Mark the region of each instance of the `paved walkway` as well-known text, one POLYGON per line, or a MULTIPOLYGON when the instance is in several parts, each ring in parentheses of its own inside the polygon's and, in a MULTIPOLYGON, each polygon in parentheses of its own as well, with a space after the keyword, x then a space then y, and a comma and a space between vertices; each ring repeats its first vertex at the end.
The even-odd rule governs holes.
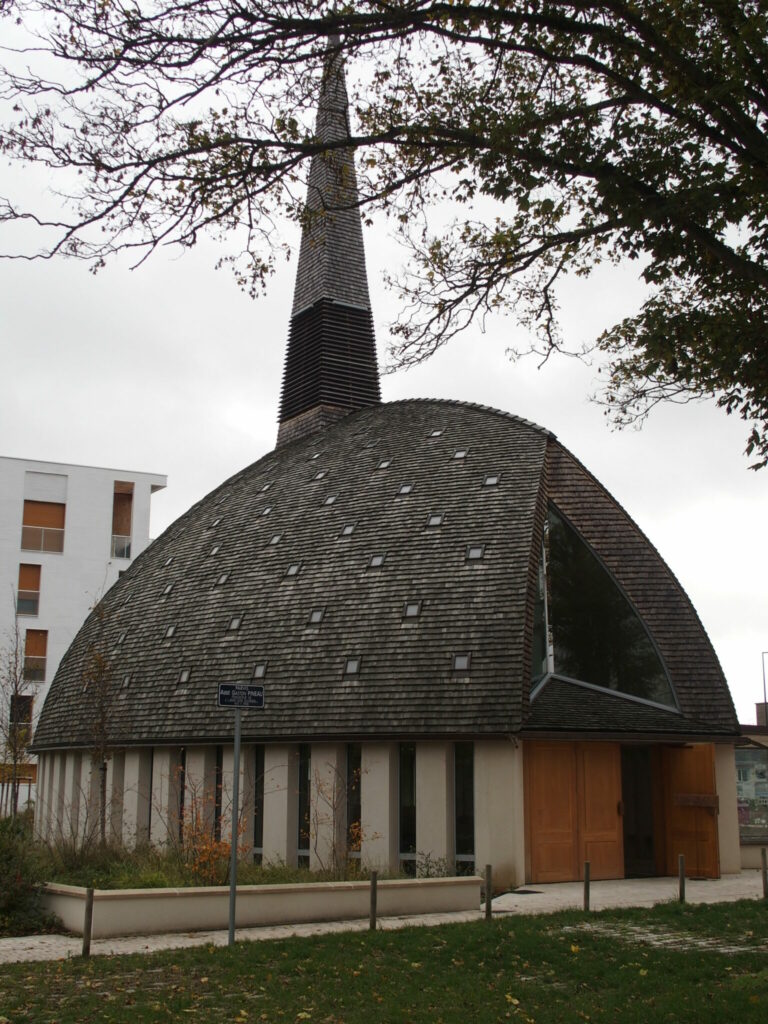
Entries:
MULTIPOLYGON (((535 914, 582 907, 583 889, 581 882, 535 885, 496 897, 493 902, 494 914, 535 914)), ((593 910, 629 906, 647 906, 678 898, 677 880, 672 878, 593 882, 591 889, 591 906, 593 910)), ((94 940, 91 947, 91 955, 118 955, 206 945, 227 945, 227 931, 203 932, 163 934, 94 940)), ((37 935, 28 937, 0 939, 0 963, 56 960, 79 956, 83 940, 71 935, 37 935)), ((739 875, 704 881, 686 881, 686 899, 692 903, 728 902, 746 898, 757 899, 763 895, 759 871, 745 871, 739 875)), ((237 929, 237 942, 367 930, 367 920, 356 920, 313 924, 237 929)), ((381 930, 477 920, 481 915, 481 911, 379 919, 381 930)))

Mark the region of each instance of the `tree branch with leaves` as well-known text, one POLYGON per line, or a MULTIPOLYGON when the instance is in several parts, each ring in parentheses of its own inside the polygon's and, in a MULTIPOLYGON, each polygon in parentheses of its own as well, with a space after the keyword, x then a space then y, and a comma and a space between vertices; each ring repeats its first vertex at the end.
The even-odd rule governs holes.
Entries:
POLYGON ((634 263, 649 292, 644 303, 592 342, 609 367, 601 400, 619 424, 641 418, 658 402, 711 398, 749 423, 747 450, 757 467, 768 464, 768 298, 768 11, 756 0, 658 0, 544 3, 539 0, 372 0, 356 3, 232 0, 158 0, 150 6, 127 0, 95 6, 85 0, 5 0, 6 25, 17 17, 17 44, 7 44, 0 93, 8 108, 0 146, 7 157, 42 164, 62 180, 62 207, 26 209, 10 195, 2 201, 0 222, 31 227, 41 243, 5 255, 44 259, 62 253, 100 265, 116 251, 129 250, 139 263, 160 246, 192 247, 204 232, 221 238, 241 286, 262 289, 284 245, 279 228, 281 217, 301 218, 307 161, 325 148, 313 134, 313 118, 329 37, 349 61, 355 131, 337 144, 359 149, 361 207, 385 210, 406 237, 411 259, 396 283, 403 302, 390 354, 395 365, 420 362, 478 317, 505 308, 532 332, 532 347, 545 355, 561 347, 556 288, 565 274, 587 275, 602 263, 634 263), (449 203, 456 222, 436 229, 432 211, 449 203))

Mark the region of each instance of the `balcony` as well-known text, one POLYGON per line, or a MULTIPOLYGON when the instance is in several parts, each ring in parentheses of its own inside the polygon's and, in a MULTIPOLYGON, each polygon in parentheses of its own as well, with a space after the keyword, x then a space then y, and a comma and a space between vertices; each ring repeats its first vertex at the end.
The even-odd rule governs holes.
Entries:
POLYGON ((32 526, 22 526, 22 534, 21 547, 23 550, 62 553, 64 545, 64 529, 32 526))
POLYGON ((17 614, 22 615, 37 615, 39 610, 39 591, 25 590, 19 590, 17 594, 17 614))
POLYGON ((24 661, 24 678, 26 681, 37 682, 45 680, 46 666, 46 657, 32 656, 25 656, 24 661))
POLYGON ((131 538, 128 536, 113 534, 111 545, 111 558, 122 558, 129 559, 131 556, 131 538))

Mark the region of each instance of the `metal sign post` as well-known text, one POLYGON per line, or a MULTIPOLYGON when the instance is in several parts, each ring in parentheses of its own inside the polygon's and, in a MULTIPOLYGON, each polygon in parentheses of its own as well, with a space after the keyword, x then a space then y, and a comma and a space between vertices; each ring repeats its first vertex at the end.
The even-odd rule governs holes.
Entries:
POLYGON ((264 709, 264 687, 248 684, 222 684, 218 688, 218 707, 234 708, 235 716, 233 762, 233 784, 231 836, 229 909, 229 922, 228 945, 234 945, 235 938, 237 851, 239 808, 239 788, 242 708, 253 709, 264 709))

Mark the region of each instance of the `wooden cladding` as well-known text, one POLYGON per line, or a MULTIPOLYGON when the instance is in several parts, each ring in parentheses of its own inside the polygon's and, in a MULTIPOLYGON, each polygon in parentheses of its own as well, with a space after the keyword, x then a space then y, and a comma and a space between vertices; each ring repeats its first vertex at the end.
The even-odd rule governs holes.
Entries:
POLYGON ((23 511, 23 526, 57 529, 63 530, 65 525, 65 516, 66 504, 59 503, 25 500, 23 511))

